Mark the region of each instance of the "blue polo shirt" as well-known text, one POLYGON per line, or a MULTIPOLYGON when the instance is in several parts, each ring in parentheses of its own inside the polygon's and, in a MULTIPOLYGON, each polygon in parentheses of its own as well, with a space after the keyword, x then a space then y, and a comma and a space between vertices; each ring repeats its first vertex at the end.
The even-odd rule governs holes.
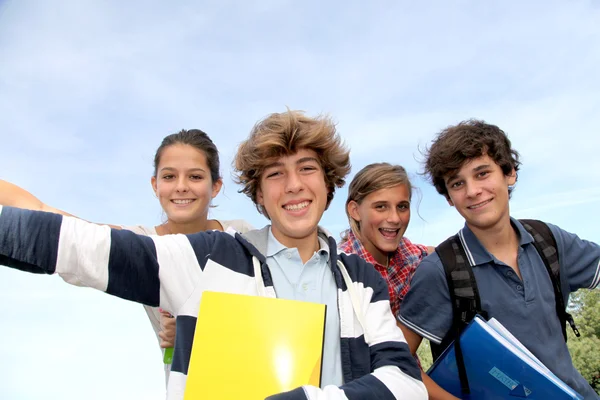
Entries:
POLYGON ((340 321, 338 311, 338 290, 329 263, 329 248, 327 242, 319 237, 320 250, 314 254, 307 262, 303 264, 297 248, 288 248, 276 240, 269 228, 267 247, 266 260, 270 270, 276 295, 280 298, 326 304, 326 319, 322 371, 321 388, 330 385, 340 386, 344 383, 342 370, 340 339, 340 321))
MULTIPOLYGON (((563 336, 560 322, 556 313, 554 292, 552 282, 541 258, 533 245, 533 239, 519 221, 511 218, 511 222, 520 237, 518 260, 522 280, 514 273, 513 269, 490 254, 466 225, 458 234, 475 276, 480 294, 482 308, 501 323, 557 376, 588 400, 599 398, 587 382, 574 367, 563 336)), ((411 282, 411 287, 402 304, 399 320, 417 334, 437 344, 441 342, 452 326, 452 306, 443 266, 438 255, 435 251, 423 260, 416 270, 411 282)), ((561 288, 567 304, 569 294, 581 288, 596 288, 600 281, 600 245, 584 240, 553 225, 548 224, 557 242, 561 272, 561 288)))

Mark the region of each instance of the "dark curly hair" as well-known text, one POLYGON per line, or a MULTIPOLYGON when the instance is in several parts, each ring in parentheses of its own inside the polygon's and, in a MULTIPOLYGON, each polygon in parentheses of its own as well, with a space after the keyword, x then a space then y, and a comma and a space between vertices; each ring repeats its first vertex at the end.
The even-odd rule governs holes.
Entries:
POLYGON ((449 197, 444 178, 458 170, 468 161, 486 154, 499 165, 505 175, 511 174, 513 170, 518 172, 520 164, 518 152, 511 148, 511 143, 506 134, 497 126, 488 124, 481 120, 472 119, 463 121, 456 125, 448 127, 438 134, 429 148, 425 150, 424 174, 435 187, 437 191, 448 199, 449 197))

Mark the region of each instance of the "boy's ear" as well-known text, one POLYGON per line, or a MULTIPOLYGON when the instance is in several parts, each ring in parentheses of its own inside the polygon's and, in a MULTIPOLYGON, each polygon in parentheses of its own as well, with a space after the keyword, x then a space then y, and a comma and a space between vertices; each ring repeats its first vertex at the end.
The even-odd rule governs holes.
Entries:
POLYGON ((347 209, 348 213, 354 220, 359 221, 361 220, 360 215, 358 211, 358 204, 356 201, 352 200, 347 204, 347 209))
POLYGON ((448 195, 447 197, 446 195, 446 199, 448 203, 451 207, 454 207, 454 203, 453 202, 448 195))
POLYGON ((264 199, 262 191, 259 187, 257 190, 256 197, 257 202, 259 205, 264 206, 264 199))
POLYGON ((517 176, 516 170, 515 171, 514 167, 508 175, 507 174, 508 186, 513 186, 516 184, 517 176))

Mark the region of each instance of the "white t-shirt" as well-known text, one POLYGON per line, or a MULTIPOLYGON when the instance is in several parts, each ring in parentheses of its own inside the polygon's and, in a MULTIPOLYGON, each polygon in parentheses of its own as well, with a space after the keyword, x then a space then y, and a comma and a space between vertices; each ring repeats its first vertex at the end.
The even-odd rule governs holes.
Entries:
MULTIPOLYGON (((249 223, 244 220, 215 220, 223 226, 223 231, 236 231, 242 234, 254 229, 249 223)), ((161 331, 160 319, 161 315, 158 308, 145 306, 144 307, 149 318, 158 341, 160 344, 160 337, 158 336, 161 331)), ((140 226, 122 226, 123 229, 129 230, 137 234, 149 236, 150 235, 157 235, 156 228, 154 227, 140 226)), ((165 381, 168 382, 171 365, 169 364, 164 364, 165 374, 165 381)), ((161 348, 161 352, 164 354, 164 349, 161 348)))

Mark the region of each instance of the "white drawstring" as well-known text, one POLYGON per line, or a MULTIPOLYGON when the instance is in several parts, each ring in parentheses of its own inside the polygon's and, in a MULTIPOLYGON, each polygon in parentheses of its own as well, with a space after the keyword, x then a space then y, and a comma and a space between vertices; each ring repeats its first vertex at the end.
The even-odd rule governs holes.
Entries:
POLYGON ((355 313, 359 323, 361 325, 364 335, 365 342, 368 344, 370 343, 367 330, 366 325, 363 318, 362 308, 358 299, 357 295, 355 291, 354 284, 349 276, 347 271, 345 267, 342 262, 338 259, 337 263, 341 271, 343 277, 346 284, 353 308, 354 313, 355 313))

